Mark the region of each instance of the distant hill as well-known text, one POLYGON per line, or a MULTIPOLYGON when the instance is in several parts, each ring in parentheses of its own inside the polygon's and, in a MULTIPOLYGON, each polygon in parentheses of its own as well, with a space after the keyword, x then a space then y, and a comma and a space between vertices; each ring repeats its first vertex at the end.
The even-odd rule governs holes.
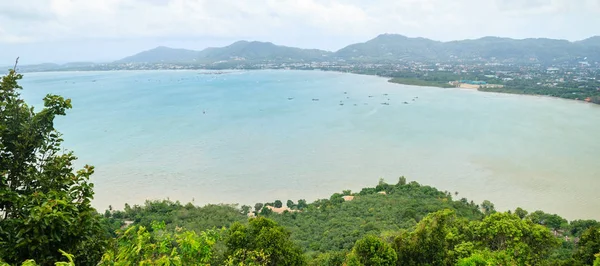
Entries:
POLYGON ((282 61, 310 61, 319 60, 332 54, 331 52, 314 49, 303 49, 276 45, 270 42, 244 41, 238 41, 228 46, 216 48, 207 48, 201 51, 188 50, 184 49, 175 49, 162 46, 121 59, 116 63, 158 63, 162 62, 167 63, 191 63, 195 62, 210 63, 220 61, 263 61, 267 60, 282 61))
POLYGON ((250 42, 246 41, 238 41, 228 46, 220 48, 208 48, 200 52, 200 61, 240 60, 246 60, 250 61, 263 60, 288 61, 308 61, 321 60, 325 57, 330 56, 331 52, 315 49, 303 49, 278 45, 268 42, 260 42, 254 41, 250 42))
POLYGON ((499 60, 530 61, 548 62, 570 60, 586 57, 593 60, 600 60, 600 50, 596 49, 600 46, 600 37, 594 37, 578 42, 541 38, 535 39, 531 38, 519 40, 515 39, 495 37, 484 37, 479 39, 444 42, 435 41, 424 38, 410 38, 402 35, 392 34, 382 34, 373 39, 363 43, 353 44, 341 49, 335 53, 336 57, 348 60, 360 60, 364 61, 375 60, 448 60, 457 58, 462 59, 486 59, 495 58, 499 60))
POLYGON ((435 61, 495 59, 513 61, 526 61, 547 63, 579 60, 600 61, 600 35, 576 42, 562 40, 539 38, 517 39, 494 37, 484 37, 479 39, 444 42, 436 41, 424 38, 412 38, 396 34, 383 34, 366 42, 349 45, 335 52, 313 49, 303 49, 276 45, 270 42, 244 41, 239 41, 225 47, 209 48, 199 51, 161 47, 139 53, 116 62, 119 63, 211 63, 221 61, 232 62, 236 61, 255 62, 273 61, 280 62, 298 62, 343 60, 367 62, 380 62, 405 60, 414 61, 435 61))
POLYGON ((391 60, 406 59, 417 60, 442 58, 446 56, 442 49, 442 43, 424 38, 409 38, 403 35, 391 34, 382 34, 373 39, 363 43, 353 44, 339 50, 335 54, 336 57, 346 59, 361 59, 365 60, 374 59, 387 59, 391 60))
POLYGON ((163 62, 167 63, 188 62, 193 62, 198 56, 199 52, 191 50, 183 49, 177 49, 161 46, 160 46, 153 49, 145 51, 139 53, 122 59, 116 62, 121 63, 158 63, 163 62))

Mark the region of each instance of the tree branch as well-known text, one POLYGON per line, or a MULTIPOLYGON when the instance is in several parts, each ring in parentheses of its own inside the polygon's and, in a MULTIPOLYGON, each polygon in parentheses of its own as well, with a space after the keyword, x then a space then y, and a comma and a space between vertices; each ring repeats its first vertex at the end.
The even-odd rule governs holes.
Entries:
POLYGON ((16 72, 17 67, 19 59, 19 57, 17 57, 15 61, 15 64, 13 70, 16 72))

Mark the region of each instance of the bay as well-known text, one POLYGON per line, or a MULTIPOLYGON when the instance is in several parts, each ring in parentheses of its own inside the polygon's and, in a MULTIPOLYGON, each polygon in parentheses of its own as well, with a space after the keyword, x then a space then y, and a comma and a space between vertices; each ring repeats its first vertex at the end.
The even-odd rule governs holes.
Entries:
POLYGON ((39 108, 46 93, 54 93, 72 99, 74 108, 57 120, 57 127, 64 135, 64 147, 75 152, 81 165, 90 164, 96 166, 94 206, 103 211, 109 205, 120 209, 125 203, 139 204, 148 199, 170 199, 202 205, 208 203, 233 203, 250 204, 267 201, 323 198, 341 190, 375 186, 380 178, 394 184, 400 176, 448 191, 478 202, 489 199, 502 211, 519 206, 531 211, 540 209, 572 219, 589 218, 600 219, 600 140, 600 108, 594 105, 552 98, 488 93, 467 90, 420 87, 391 84, 379 77, 317 71, 266 71, 135 71, 27 73, 23 81, 22 97, 39 108))

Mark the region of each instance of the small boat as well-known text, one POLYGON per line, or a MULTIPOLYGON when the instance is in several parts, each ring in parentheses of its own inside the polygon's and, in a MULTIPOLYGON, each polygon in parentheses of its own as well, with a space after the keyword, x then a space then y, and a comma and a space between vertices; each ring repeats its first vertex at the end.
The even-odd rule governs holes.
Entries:
POLYGON ((312 101, 319 101, 319 99, 315 98, 313 98, 312 101))
POLYGON ((295 98, 291 97, 286 98, 289 100, 293 100, 295 98))
POLYGON ((405 101, 405 102, 402 103, 407 104, 409 103, 405 101))

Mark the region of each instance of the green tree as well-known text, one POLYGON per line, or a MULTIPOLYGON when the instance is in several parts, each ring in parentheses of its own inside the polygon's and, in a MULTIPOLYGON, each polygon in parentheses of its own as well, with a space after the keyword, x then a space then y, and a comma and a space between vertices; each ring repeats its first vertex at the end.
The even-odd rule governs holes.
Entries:
POLYGON ((281 208, 283 205, 281 200, 276 200, 274 203, 274 207, 279 208, 281 208))
POLYGON ((293 243, 290 239, 290 233, 282 227, 277 225, 274 221, 263 217, 258 218, 250 219, 247 226, 237 222, 232 225, 226 237, 225 242, 227 249, 226 255, 229 261, 235 264, 240 263, 262 263, 262 261, 255 261, 249 260, 248 254, 265 254, 259 258, 267 257, 269 262, 265 265, 303 265, 307 264, 300 248, 293 243))
POLYGON ((600 251, 600 227, 591 227, 582 234, 578 243, 576 253, 575 251, 574 257, 576 260, 584 265, 592 265, 595 259, 595 255, 600 251))
POLYGON ((463 241, 464 232, 468 231, 466 221, 457 218, 454 211, 450 210, 441 210, 430 214, 418 223, 414 231, 409 233, 401 233, 394 241, 394 246, 399 258, 399 265, 453 265, 456 261, 458 252, 455 251, 455 247, 463 241))
POLYGON ((288 208, 292 209, 296 207, 296 206, 292 200, 287 200, 286 205, 288 208))
POLYGON ((399 177, 399 182, 398 180, 397 186, 402 186, 406 185, 407 182, 405 177, 404 176, 400 176, 402 177, 399 177))
POLYGON ((255 213, 256 214, 258 214, 263 207, 263 203, 256 203, 254 207, 255 213))
POLYGON ((600 228, 600 224, 598 221, 592 220, 575 220, 571 222, 569 226, 571 234, 578 237, 584 232, 588 229, 595 226, 600 228))
POLYGON ((342 266, 344 263, 346 259, 347 253, 342 251, 330 251, 332 252, 322 253, 317 256, 317 257, 310 261, 308 265, 315 266, 342 266))
POLYGON ((484 200, 481 205, 482 212, 487 215, 497 212, 495 210, 494 204, 492 203, 488 200, 484 200))
POLYGON ((348 264, 351 265, 380 266, 395 265, 397 260, 397 254, 391 246, 378 237, 372 235, 368 235, 356 242, 348 259, 348 264))
POLYGON ((528 212, 525 210, 519 207, 515 210, 515 216, 516 214, 519 218, 523 219, 527 216, 528 212))
POLYGON ((307 200, 301 199, 299 200, 298 201, 297 207, 299 210, 306 209, 304 208, 308 207, 308 205, 306 201, 307 200))
POLYGON ((246 205, 242 205, 241 208, 242 214, 246 215, 250 212, 251 208, 250 206, 246 205))
POLYGON ((93 185, 88 181, 94 171, 93 167, 85 165, 83 169, 75 172, 72 165, 76 158, 72 152, 63 152, 61 135, 54 127, 54 117, 65 115, 67 110, 71 108, 71 100, 55 95, 47 95, 44 99, 44 108, 37 113, 20 98, 18 81, 23 76, 12 70, 0 81, 0 253, 6 262, 13 264, 32 259, 45 266, 62 259, 61 250, 74 255, 78 265, 94 265, 99 261, 106 243, 106 239, 99 222, 99 216, 90 203, 93 197, 93 185))
POLYGON ((143 226, 131 226, 126 231, 119 235, 114 245, 103 256, 100 265, 112 266, 141 265, 207 265, 212 257, 214 245, 219 238, 220 234, 216 231, 209 230, 198 235, 193 231, 189 231, 178 228, 174 233, 166 231, 164 222, 161 223, 155 222, 152 225, 152 232, 150 232, 143 226))
POLYGON ((548 257, 551 251, 559 245, 559 241, 553 235, 546 227, 536 224, 529 220, 522 220, 516 215, 505 213, 495 213, 485 217, 481 222, 473 222, 474 239, 477 247, 482 250, 489 250, 492 252, 504 252, 511 255, 518 264, 523 265, 539 264, 548 257))
POLYGON ((528 218, 535 223, 542 225, 544 225, 552 229, 557 230, 563 227, 567 227, 568 223, 569 222, 565 219, 555 214, 549 214, 538 210, 528 215, 528 218))

